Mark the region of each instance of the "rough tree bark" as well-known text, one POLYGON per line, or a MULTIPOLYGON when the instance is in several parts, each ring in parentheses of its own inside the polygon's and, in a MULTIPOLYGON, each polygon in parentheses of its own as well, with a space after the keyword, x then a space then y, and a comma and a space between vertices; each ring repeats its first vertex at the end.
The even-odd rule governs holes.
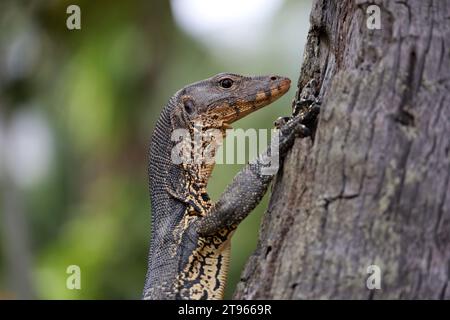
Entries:
POLYGON ((234 297, 238 299, 348 299, 399 298, 450 299, 450 293, 450 48, 450 2, 442 0, 376 1, 318 0, 313 3, 309 36, 298 86, 302 87, 313 77, 317 78, 322 102, 322 109, 314 140, 297 140, 278 175, 274 185, 269 207, 262 223, 258 248, 247 264, 234 297), (381 290, 370 290, 366 288, 367 267, 374 264, 381 268, 381 290), (366 25, 368 15, 365 10, 372 4, 377 4, 381 10, 381 30, 369 30, 366 25))

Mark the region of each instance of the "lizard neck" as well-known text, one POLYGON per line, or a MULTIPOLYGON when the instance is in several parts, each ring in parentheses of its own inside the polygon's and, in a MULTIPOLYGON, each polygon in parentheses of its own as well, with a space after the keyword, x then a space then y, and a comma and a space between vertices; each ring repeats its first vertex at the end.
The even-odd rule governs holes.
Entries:
POLYGON ((179 165, 174 164, 171 160, 171 154, 174 143, 171 139, 172 132, 171 115, 176 106, 173 97, 164 108, 156 124, 151 139, 149 151, 149 161, 148 165, 149 187, 152 213, 151 217, 151 244, 149 252, 148 267, 145 283, 144 292, 149 292, 150 296, 162 298, 162 291, 171 292, 168 283, 174 283, 176 276, 173 265, 177 265, 178 261, 177 257, 168 257, 167 252, 164 250, 171 245, 170 240, 165 234, 170 234, 170 230, 174 230, 182 219, 186 211, 187 206, 183 203, 174 199, 168 192, 170 181, 180 181, 184 173, 183 168, 179 165), (164 278, 156 276, 154 274, 165 274, 164 278))
POLYGON ((163 200, 159 198, 168 192, 162 187, 167 185, 167 180, 169 173, 173 175, 174 174, 181 173, 182 168, 178 168, 171 160, 171 151, 175 143, 171 140, 172 126, 170 117, 171 113, 175 107, 175 102, 171 99, 163 110, 156 124, 151 139, 149 151, 149 162, 148 166, 149 186, 152 204, 157 206, 159 202, 163 200))

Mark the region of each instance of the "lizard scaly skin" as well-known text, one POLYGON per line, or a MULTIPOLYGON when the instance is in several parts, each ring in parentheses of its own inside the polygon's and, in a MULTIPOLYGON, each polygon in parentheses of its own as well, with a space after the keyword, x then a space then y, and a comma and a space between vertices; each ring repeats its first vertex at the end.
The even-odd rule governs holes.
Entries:
MULTIPOLYGON (((247 77, 234 74, 222 73, 208 79, 187 86, 176 93, 164 108, 156 125, 151 141, 149 160, 149 182, 152 210, 152 232, 146 280, 143 295, 143 299, 222 299, 227 276, 230 254, 230 240, 239 223, 252 211, 262 198, 273 176, 261 173, 270 152, 270 148, 256 159, 248 163, 236 176, 216 204, 211 202, 206 191, 207 183, 214 166, 213 162, 202 161, 181 163, 174 163, 172 158, 174 148, 177 142, 172 140, 172 133, 177 129, 184 129, 192 138, 198 130, 219 129, 223 136, 231 123, 269 104, 287 92, 290 86, 290 79, 278 76, 263 76, 247 77), (201 123, 200 129, 195 125, 201 123)), ((280 129, 279 148, 279 156, 283 157, 294 142, 295 138, 309 136, 309 130, 296 118, 287 121, 280 129)), ((211 140, 200 145, 200 155, 213 141, 211 140)))

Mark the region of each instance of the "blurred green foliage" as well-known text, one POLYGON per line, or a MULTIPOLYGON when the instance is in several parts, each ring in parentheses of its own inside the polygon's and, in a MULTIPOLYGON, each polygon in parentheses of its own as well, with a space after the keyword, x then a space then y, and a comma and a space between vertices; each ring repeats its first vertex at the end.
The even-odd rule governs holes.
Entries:
MULTIPOLYGON (((238 55, 222 60, 203 44, 189 36, 175 24, 168 1, 44 1, 40 2, 2 1, 0 8, 0 48, 4 53, 19 34, 32 32, 38 49, 29 71, 19 77, 0 76, 0 102, 3 124, 22 108, 35 109, 44 116, 53 135, 54 154, 49 173, 37 183, 27 188, 16 188, 21 197, 23 214, 26 222, 31 260, 31 281, 29 289, 37 299, 131 299, 140 298, 145 276, 150 235, 150 206, 147 188, 147 146, 155 121, 168 98, 177 90, 187 84, 224 71, 246 74, 260 74, 277 73, 289 76, 295 81, 299 71, 302 49, 298 43, 305 35, 299 27, 287 34, 270 35, 257 51, 262 55, 247 57, 238 55), (82 30, 70 31, 66 28, 66 9, 69 4, 78 4, 82 9, 82 30), (71 264, 80 265, 82 274, 82 290, 66 290, 66 268, 71 264), (280 47, 279 36, 289 37, 295 34, 291 47, 280 47), (294 59, 285 52, 295 52, 294 59)), ((254 250, 261 216, 267 204, 267 195, 255 211, 243 222, 233 238, 231 266, 226 295, 230 299, 248 255, 254 250)), ((235 128, 271 128, 274 119, 290 112, 291 92, 274 104, 235 124, 235 128)), ((11 265, 6 254, 9 245, 4 228, 0 229, 2 236, 0 275, 0 297, 21 297, 14 289, 11 265)), ((210 196, 216 200, 242 165, 216 165, 209 187, 210 196)), ((309 11, 308 2, 286 1, 271 23, 275 26, 297 27, 291 13, 301 10, 309 11)), ((14 188, 2 179, 3 188, 14 188)))

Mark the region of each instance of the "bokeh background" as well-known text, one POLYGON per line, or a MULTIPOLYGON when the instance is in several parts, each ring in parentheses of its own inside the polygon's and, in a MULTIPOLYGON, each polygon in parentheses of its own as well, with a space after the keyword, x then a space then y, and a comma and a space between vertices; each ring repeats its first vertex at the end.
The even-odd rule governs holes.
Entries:
MULTIPOLYGON (((244 0, 100 1, 31 1, 1 0, 0 6, 0 299, 30 298, 45 299, 139 299, 143 288, 150 235, 150 206, 147 185, 147 149, 150 136, 159 113, 171 95, 186 84, 226 71, 243 74, 279 74, 291 77, 294 85, 299 73, 304 45, 309 24, 310 0, 244 0), (81 7, 81 30, 68 30, 66 26, 66 9, 72 3, 81 7), (81 267, 81 290, 67 290, 66 285, 66 267, 74 264, 81 267)), ((255 249, 261 215, 267 205, 267 195, 260 205, 239 227, 232 241, 232 258, 226 297, 230 299, 248 255, 255 249)), ((294 87, 287 95, 272 105, 235 124, 235 128, 271 128, 275 118, 290 113, 290 105, 294 92, 294 87)), ((216 165, 208 190, 213 200, 217 198, 242 165, 216 165)))

